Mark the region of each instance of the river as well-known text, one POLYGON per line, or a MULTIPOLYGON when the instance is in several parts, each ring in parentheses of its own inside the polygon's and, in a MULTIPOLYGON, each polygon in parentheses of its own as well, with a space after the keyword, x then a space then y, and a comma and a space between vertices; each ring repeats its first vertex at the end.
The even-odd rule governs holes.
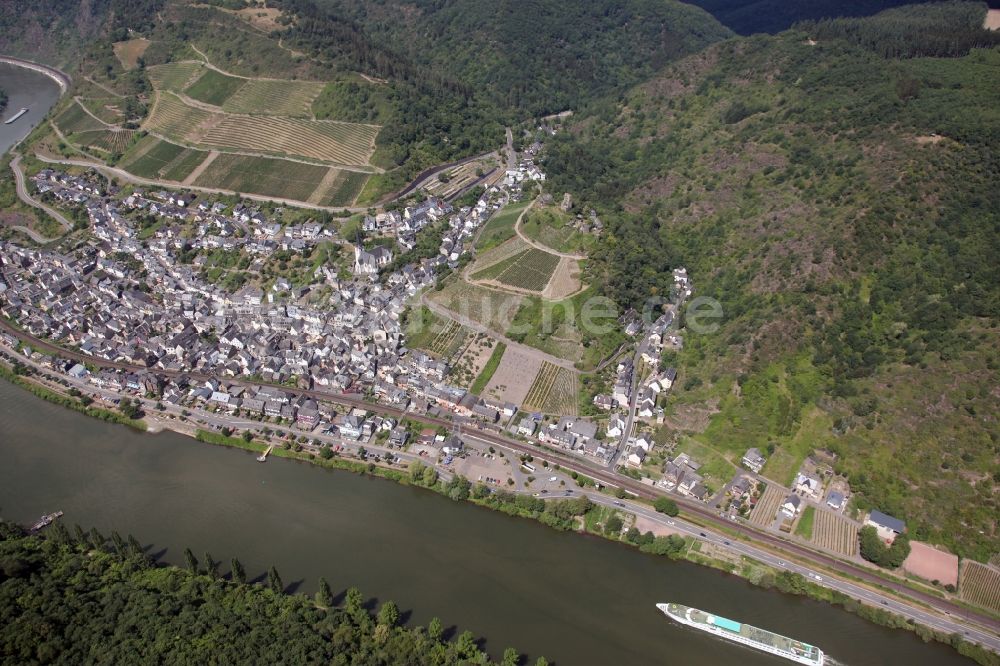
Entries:
POLYGON ((238 556, 250 577, 262 575, 271 564, 300 592, 313 592, 319 577, 324 575, 336 591, 355 584, 367 595, 396 601, 402 609, 412 609, 411 622, 425 624, 433 616, 487 638, 486 648, 497 656, 506 645, 562 664, 717 664, 737 659, 744 666, 786 663, 672 624, 655 611, 654 602, 674 600, 762 626, 818 645, 842 664, 969 664, 947 646, 923 643, 911 633, 880 628, 832 606, 753 587, 739 578, 684 562, 673 562, 596 538, 557 532, 529 520, 517 519, 411 487, 278 458, 259 465, 248 452, 211 446, 174 433, 142 434, 52 405, 6 382, 0 380, 0 513, 7 519, 28 523, 47 511, 64 510, 66 523, 135 535, 164 561, 181 565, 183 549, 189 547, 200 557, 206 551, 225 563, 238 556))
POLYGON ((59 100, 60 88, 54 80, 39 72, 0 62, 0 88, 6 92, 8 99, 7 107, 0 115, 0 154, 6 152, 9 148, 22 139, 41 121, 52 106, 59 100), (2 123, 23 108, 28 108, 28 112, 9 125, 2 123))

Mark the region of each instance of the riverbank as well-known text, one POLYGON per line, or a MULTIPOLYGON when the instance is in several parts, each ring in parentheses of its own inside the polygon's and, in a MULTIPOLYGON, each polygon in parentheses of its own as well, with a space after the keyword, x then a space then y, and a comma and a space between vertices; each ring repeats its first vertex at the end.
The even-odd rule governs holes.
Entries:
MULTIPOLYGON (((359 474, 386 478, 408 486, 419 486, 455 500, 463 500, 510 515, 527 518, 561 530, 585 531, 586 513, 592 508, 547 502, 529 496, 503 492, 491 494, 480 484, 473 485, 457 476, 446 481, 434 468, 404 470, 333 456, 326 460, 315 453, 277 447, 271 455, 312 463, 324 468, 345 470, 359 474)), ((972 657, 982 664, 996 664, 990 653, 943 634, 932 632, 883 610, 862 605, 846 595, 838 595, 824 587, 810 583, 804 577, 783 572, 752 562, 743 562, 738 566, 700 551, 693 546, 700 540, 690 539, 681 552, 670 551, 669 556, 731 573, 764 588, 773 587, 787 593, 803 595, 822 601, 832 603, 882 626, 910 629, 926 640, 932 638, 957 648, 960 654, 972 657)), ((238 437, 227 437, 217 433, 198 429, 180 419, 167 417, 156 420, 166 428, 208 443, 260 453, 267 445, 255 440, 248 442, 238 437)), ((103 416, 73 407, 73 396, 59 395, 46 388, 40 391, 32 390, 30 379, 8 372, 5 377, 15 377, 14 383, 40 397, 87 415, 103 416)), ((620 537, 610 537, 602 532, 588 532, 597 536, 635 546, 620 537)), ((639 548, 647 553, 668 554, 667 549, 659 552, 654 548, 639 548)), ((115 422, 121 422, 116 419, 103 418, 115 422)))
POLYGON ((33 70, 43 74, 55 81, 60 88, 60 96, 66 93, 71 83, 71 78, 66 73, 52 67, 28 60, 9 56, 0 55, 0 63, 2 63, 33 70))
MULTIPOLYGON (((757 588, 706 566, 696 566, 609 543, 543 528, 539 523, 569 517, 550 510, 548 519, 516 520, 502 514, 536 518, 538 498, 505 496, 490 516, 470 501, 447 502, 415 488, 430 481, 440 496, 449 482, 420 474, 420 484, 411 480, 407 469, 400 483, 380 484, 368 474, 325 474, 302 465, 265 464, 168 432, 149 438, 59 409, 12 385, 3 385, 0 427, 8 436, 0 447, 7 472, 0 472, 0 502, 23 522, 54 508, 66 509, 67 520, 155 540, 151 550, 170 563, 183 565, 182 548, 246 557, 248 571, 263 572, 272 564, 312 581, 326 575, 418 609, 411 621, 425 625, 433 615, 458 618, 495 640, 491 652, 513 643, 533 654, 553 655, 561 663, 651 663, 669 647, 685 663, 716 663, 734 656, 731 647, 681 631, 656 614, 652 603, 675 598, 734 617, 757 612, 796 637, 821 645, 844 663, 860 666, 888 663, 900 658, 913 666, 959 664, 961 656, 943 646, 926 646, 904 632, 890 632, 827 605, 757 588)), ((614 499, 594 494, 595 499, 613 512, 614 499)), ((367 465, 354 462, 353 471, 367 472, 367 465)), ((766 663, 747 657, 746 666, 766 663)), ((458 498, 464 490, 453 483, 458 498)))

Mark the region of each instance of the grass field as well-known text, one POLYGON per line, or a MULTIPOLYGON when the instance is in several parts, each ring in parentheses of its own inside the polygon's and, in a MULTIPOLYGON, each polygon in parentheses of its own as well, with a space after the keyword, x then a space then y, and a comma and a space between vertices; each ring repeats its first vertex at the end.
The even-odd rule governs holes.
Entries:
POLYGON ((547 362, 543 362, 525 398, 523 405, 524 409, 551 414, 564 415, 575 415, 577 404, 577 376, 575 372, 547 362))
POLYGON ((205 68, 201 63, 188 61, 163 64, 147 68, 147 74, 154 88, 158 91, 163 90, 167 91, 180 92, 198 78, 205 68))
POLYGON ((99 130, 103 130, 107 127, 91 116, 77 103, 74 100, 68 107, 55 117, 54 122, 59 129, 65 134, 73 134, 86 131, 99 130))
POLYGON ((968 602, 982 606, 1000 614, 1000 570, 982 564, 968 559, 963 559, 961 567, 960 588, 961 597, 968 602))
POLYGON ((344 170, 339 170, 338 176, 330 188, 319 198, 318 204, 326 206, 350 206, 354 203, 370 176, 366 173, 344 170))
POLYGON ((559 257, 535 248, 531 248, 496 263, 470 276, 475 280, 493 280, 501 284, 531 291, 541 292, 547 285, 559 263, 559 257))
POLYGON ((212 69, 205 69, 202 75, 193 83, 183 90, 189 97, 202 102, 216 106, 220 106, 233 95, 246 83, 247 79, 230 76, 212 69))
POLYGON ((132 69, 136 67, 138 59, 143 55, 151 43, 148 39, 142 38, 137 38, 115 43, 113 45, 113 49, 116 56, 126 70, 132 69))
POLYGON ((119 123, 125 119, 120 109, 122 101, 116 98, 107 97, 105 98, 80 98, 77 102, 82 105, 94 115, 109 124, 114 124, 119 123))
POLYGON ((523 201, 505 207, 490 218, 482 229, 475 245, 477 250, 483 251, 496 246, 502 243, 515 235, 514 227, 517 219, 521 213, 531 202, 523 201))
POLYGON ((223 189, 305 201, 327 174, 328 167, 292 162, 285 160, 229 154, 220 154, 193 183, 198 186, 223 189))
POLYGON ((161 178, 181 182, 207 157, 207 152, 187 148, 151 137, 146 137, 129 152, 121 164, 122 168, 140 177, 154 179, 161 178))
POLYGON ((807 539, 811 539, 813 534, 814 522, 816 514, 816 509, 812 506, 807 506, 800 517, 797 525, 795 529, 795 534, 807 539))
POLYGON ((816 512, 815 524, 813 530, 812 541, 821 547, 829 549, 847 556, 854 556, 857 550, 858 540, 857 527, 845 517, 825 510, 820 510, 816 512))
POLYGON ((251 80, 247 81, 221 105, 224 110, 231 113, 255 115, 271 115, 308 118, 312 116, 311 108, 313 102, 323 90, 325 84, 314 82, 283 80, 251 80))
POLYGON ((593 242, 594 237, 588 234, 581 233, 568 224, 575 220, 571 215, 553 207, 534 209, 527 214, 522 222, 521 229, 525 235, 545 246, 561 252, 585 252, 593 242))
POLYGON ((500 341, 494 348, 486 364, 473 383, 470 389, 471 393, 480 396, 492 378, 499 366, 506 349, 506 345, 500 341))

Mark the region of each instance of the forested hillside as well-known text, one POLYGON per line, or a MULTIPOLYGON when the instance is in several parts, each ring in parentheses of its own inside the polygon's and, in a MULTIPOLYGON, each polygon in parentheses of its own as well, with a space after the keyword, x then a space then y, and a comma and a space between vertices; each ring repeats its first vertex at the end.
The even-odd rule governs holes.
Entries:
POLYGON ((28 0, 6 0, 0 10, 0 53, 34 60, 57 66, 67 65, 77 56, 90 40, 98 34, 104 24, 111 0, 54 0, 43 2, 28 0))
MULTIPOLYGON (((241 663, 432 664, 491 663, 468 631, 451 641, 444 640, 442 624, 434 619, 426 629, 400 627, 400 611, 392 601, 384 601, 375 613, 368 610, 365 598, 357 589, 348 589, 339 606, 325 582, 315 598, 282 594, 280 575, 272 568, 265 586, 220 578, 217 563, 198 560, 188 551, 188 559, 197 572, 151 565, 135 538, 125 540, 115 533, 109 541, 97 532, 71 534, 57 523, 48 537, 25 536, 18 526, 0 522, 0 661, 7 663, 123 664, 152 663, 237 664, 241 663)), ((234 560, 236 579, 245 575, 234 560)), ((504 661, 518 657, 513 649, 504 661)))
MULTIPOLYGON (((998 486, 1000 479, 1000 398, 995 389, 1000 379, 1000 280, 995 267, 1000 251, 1000 49, 953 48, 953 58, 890 58, 858 33, 897 37, 908 24, 913 54, 936 48, 938 34, 921 28, 922 9, 899 21, 910 10, 852 23, 842 33, 797 31, 728 41, 675 64, 624 98, 596 105, 553 143, 546 167, 553 192, 567 191, 603 212, 611 233, 591 268, 592 279, 624 307, 670 289, 670 267, 685 264, 694 277, 698 294, 719 299, 726 313, 716 334, 687 334, 683 351, 669 361, 680 365, 682 380, 667 413, 675 437, 690 436, 734 461, 751 445, 769 453, 768 473, 785 484, 809 451, 825 448, 838 456, 835 468, 849 475, 859 508, 874 506, 909 521, 912 538, 943 542, 962 554, 983 559, 1000 549, 998 486)), ((985 4, 964 3, 938 15, 956 33, 967 33, 969 12, 984 16, 985 4)))
MULTIPOLYGON (((674 0, 579 0, 575 2, 544 0, 527 3, 498 2, 491 0, 418 0, 414 2, 354 2, 343 0, 294 0, 301 13, 307 3, 348 19, 363 28, 370 39, 404 54, 419 70, 440 73, 461 83, 468 92, 485 99, 520 118, 566 110, 607 91, 622 89, 639 81, 667 63, 732 34, 704 11, 674 0)), ((305 24, 298 35, 307 37, 305 24)))
MULTIPOLYGON (((912 3, 902 0, 690 0, 691 3, 705 9, 726 26, 739 34, 746 35, 757 33, 778 33, 801 21, 843 17, 861 17, 873 15, 884 10, 912 3)), ((991 0, 991 6, 1000 8, 1000 1, 991 0)), ((927 0, 929 4, 942 0, 927 0)))

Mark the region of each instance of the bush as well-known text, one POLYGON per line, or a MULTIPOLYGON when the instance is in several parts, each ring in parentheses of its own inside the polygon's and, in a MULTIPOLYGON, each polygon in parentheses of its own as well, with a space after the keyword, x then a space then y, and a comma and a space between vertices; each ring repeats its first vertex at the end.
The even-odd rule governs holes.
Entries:
POLYGON ((654 503, 654 507, 656 511, 673 517, 679 515, 679 507, 675 501, 666 497, 659 497, 654 503))

